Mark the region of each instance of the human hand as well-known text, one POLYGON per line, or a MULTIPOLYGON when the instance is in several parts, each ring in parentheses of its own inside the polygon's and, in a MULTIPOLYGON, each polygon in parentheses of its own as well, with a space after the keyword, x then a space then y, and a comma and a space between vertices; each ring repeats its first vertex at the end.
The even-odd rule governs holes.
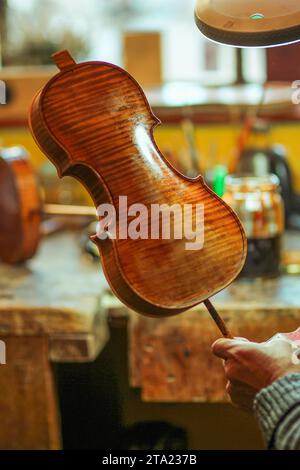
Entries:
POLYGON ((278 336, 265 343, 256 343, 250 342, 244 339, 221 339, 215 342, 212 347, 213 353, 224 360, 224 364, 225 372, 228 382, 226 389, 233 403, 244 410, 252 410, 254 397, 259 391, 285 375, 292 373, 300 373, 300 363, 295 354, 298 346, 289 341, 284 336, 276 335, 278 336))

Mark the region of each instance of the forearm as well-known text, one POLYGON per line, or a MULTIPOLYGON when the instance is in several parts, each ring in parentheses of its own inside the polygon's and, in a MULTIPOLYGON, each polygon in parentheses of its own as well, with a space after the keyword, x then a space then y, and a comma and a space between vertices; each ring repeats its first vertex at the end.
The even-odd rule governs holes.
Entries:
POLYGON ((254 405, 255 412, 266 442, 269 448, 281 450, 300 450, 300 373, 286 376, 278 380, 268 387, 263 389, 257 394, 254 405))

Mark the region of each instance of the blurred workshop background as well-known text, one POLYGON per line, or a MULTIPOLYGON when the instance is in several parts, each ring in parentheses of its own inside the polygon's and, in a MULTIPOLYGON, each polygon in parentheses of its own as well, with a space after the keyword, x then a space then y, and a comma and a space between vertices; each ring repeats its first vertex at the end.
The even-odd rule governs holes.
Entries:
POLYGON ((104 279, 95 250, 88 238, 95 227, 87 216, 61 219, 51 205, 58 204, 65 208, 91 205, 90 197, 80 184, 70 178, 59 179, 55 168, 38 149, 28 129, 28 111, 34 95, 57 71, 50 55, 61 49, 68 49, 77 61, 95 60, 111 62, 128 70, 142 86, 154 112, 163 123, 155 129, 155 139, 162 152, 182 174, 194 177, 201 174, 218 195, 226 198, 238 212, 247 229, 250 251, 243 277, 216 298, 216 304, 237 333, 262 341, 279 331, 296 329, 300 322, 300 176, 300 81, 300 44, 273 48, 240 49, 216 44, 205 39, 194 24, 194 0, 0 0, 0 79, 6 90, 0 94, 0 152, 3 159, 27 155, 37 177, 43 203, 54 217, 44 217, 41 240, 36 255, 20 263, 0 263, 0 338, 7 343, 8 363, 0 372, 0 423, 0 448, 129 449, 255 449, 264 447, 254 419, 231 406, 227 401, 221 365, 210 355, 210 345, 219 334, 201 307, 181 317, 156 322, 127 311, 111 294, 104 279))

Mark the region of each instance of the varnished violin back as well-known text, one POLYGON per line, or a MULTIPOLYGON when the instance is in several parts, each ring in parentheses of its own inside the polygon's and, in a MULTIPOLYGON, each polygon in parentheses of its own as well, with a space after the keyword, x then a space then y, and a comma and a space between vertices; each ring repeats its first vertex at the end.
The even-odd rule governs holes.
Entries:
POLYGON ((124 304, 141 313, 149 315, 169 315, 181 312, 207 299, 231 283, 242 269, 246 253, 246 242, 243 229, 235 213, 207 187, 201 176, 195 180, 187 178, 174 169, 165 159, 154 142, 153 129, 158 123, 141 88, 129 74, 117 66, 101 62, 91 62, 76 64, 67 51, 55 54, 54 59, 61 71, 35 96, 30 115, 30 126, 36 141, 42 150, 55 165, 60 176, 70 175, 80 180, 92 196, 96 207, 102 204, 113 204, 118 212, 119 206, 119 196, 126 196, 128 207, 134 204, 142 204, 150 209, 152 204, 194 204, 204 204, 204 248, 195 251, 186 249, 186 239, 130 239, 94 239, 99 248, 104 271, 111 288, 124 304))

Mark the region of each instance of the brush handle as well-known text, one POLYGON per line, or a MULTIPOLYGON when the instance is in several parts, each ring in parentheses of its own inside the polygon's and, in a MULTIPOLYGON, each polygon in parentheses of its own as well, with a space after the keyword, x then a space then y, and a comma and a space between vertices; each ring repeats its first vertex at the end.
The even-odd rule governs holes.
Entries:
POLYGON ((233 337, 227 327, 223 320, 218 313, 210 301, 210 300, 207 299, 204 303, 208 311, 219 329, 224 337, 226 338, 233 339, 233 337))

